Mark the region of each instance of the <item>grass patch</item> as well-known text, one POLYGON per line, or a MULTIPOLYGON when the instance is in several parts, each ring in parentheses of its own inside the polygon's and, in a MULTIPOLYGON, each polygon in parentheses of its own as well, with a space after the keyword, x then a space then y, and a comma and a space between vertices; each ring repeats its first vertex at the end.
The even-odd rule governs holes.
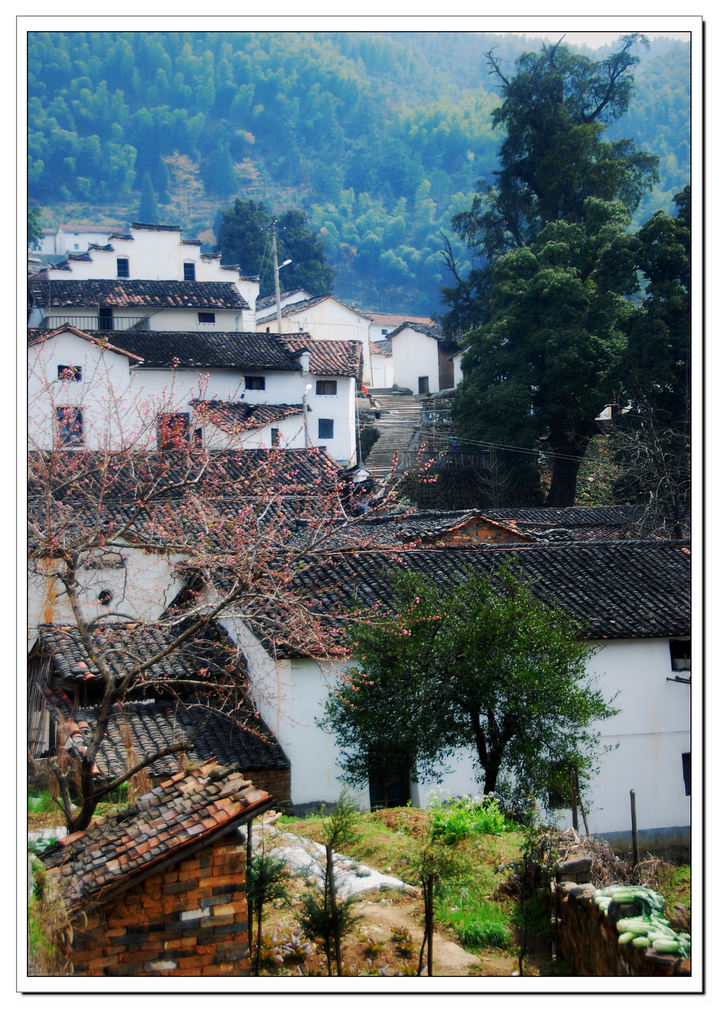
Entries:
POLYGON ((432 833, 435 837, 443 839, 448 845, 452 845, 462 839, 477 835, 500 835, 513 830, 514 826, 502 812, 494 798, 487 797, 480 801, 465 797, 457 797, 444 802, 435 801, 428 810, 428 816, 432 833))
POLYGON ((689 911, 691 907, 691 868, 689 864, 677 865, 665 863, 660 866, 656 886, 657 891, 664 896, 668 907, 678 903, 684 905, 689 911))

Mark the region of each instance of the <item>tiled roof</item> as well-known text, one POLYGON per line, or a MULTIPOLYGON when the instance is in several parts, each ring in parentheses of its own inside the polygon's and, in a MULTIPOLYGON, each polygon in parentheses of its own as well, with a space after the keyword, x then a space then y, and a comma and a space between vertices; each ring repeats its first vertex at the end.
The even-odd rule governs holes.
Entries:
POLYGON ((28 328, 28 348, 32 347, 63 333, 68 332, 87 341, 93 345, 99 345, 135 361, 142 358, 132 351, 128 351, 127 345, 122 343, 126 341, 126 336, 121 332, 114 332, 116 336, 116 343, 110 341, 107 334, 84 331, 70 324, 66 324, 60 327, 51 329, 43 328, 28 328))
POLYGON ((151 368, 174 366, 192 368, 223 368, 240 370, 267 370, 300 371, 299 360, 280 335, 256 332, 186 331, 148 331, 94 332, 117 345, 122 345, 141 356, 144 367, 151 368))
POLYGON ((362 343, 357 340, 318 340, 290 334, 284 340, 289 350, 298 356, 301 351, 308 350, 310 354, 310 373, 316 376, 349 377, 359 378, 362 354, 362 343))
MULTIPOLYGON (((144 671, 143 678, 155 681, 161 680, 210 682, 236 680, 238 657, 235 643, 219 624, 213 622, 205 625, 200 633, 163 657, 144 671)), ((114 674, 120 676, 130 671, 134 665, 144 662, 163 652, 182 631, 182 626, 161 622, 109 621, 91 627, 92 640, 114 674)), ((38 627, 38 648, 50 658, 55 672, 67 682, 100 678, 98 670, 90 659, 76 626, 42 625, 38 627)))
POLYGON ((386 337, 391 340, 404 329, 409 328, 414 330, 418 333, 431 337, 439 341, 444 341, 444 333, 441 328, 431 323, 427 324, 416 321, 406 321, 389 333, 386 337))
POLYGON ((423 547, 397 552, 366 551, 348 552, 313 561, 297 579, 296 586, 313 599, 317 608, 329 614, 342 613, 357 607, 393 606, 392 574, 400 568, 428 574, 441 587, 454 587, 456 577, 471 571, 492 575, 510 556, 541 601, 558 604, 583 623, 582 634, 591 638, 663 637, 689 635, 691 628, 691 560, 689 547, 683 542, 626 541, 609 543, 552 545, 423 547))
POLYGON ((74 907, 88 900, 100 902, 110 897, 118 887, 134 883, 166 861, 194 852, 260 814, 272 804, 272 798, 243 777, 237 766, 219 767, 214 760, 190 772, 180 773, 161 783, 131 806, 90 825, 86 831, 70 835, 44 853, 42 859, 61 884, 68 906, 74 907))
POLYGON ((282 405, 252 405, 242 402, 234 402, 193 400, 191 404, 201 419, 228 433, 240 432, 278 422, 290 416, 302 413, 302 406, 282 405))
POLYGON ((50 281, 38 274, 27 282, 35 303, 41 309, 106 306, 114 308, 169 308, 226 309, 249 309, 249 305, 232 282, 165 281, 122 279, 115 280, 101 279, 50 281))
POLYGON ((123 454, 90 451, 54 452, 30 451, 28 490, 31 507, 44 497, 48 484, 55 499, 73 506, 96 508, 91 502, 101 501, 103 509, 112 510, 115 503, 131 504, 142 497, 146 500, 161 491, 163 500, 177 499, 196 489, 217 499, 264 493, 269 487, 282 494, 308 494, 325 493, 335 487, 340 467, 324 449, 287 449, 278 447, 266 450, 262 449, 190 453, 167 451, 150 451, 130 458, 123 454), (47 458, 52 469, 45 468, 47 458))
MULTIPOLYGON (((342 306, 348 309, 362 319, 371 319, 368 315, 348 305, 341 300, 330 294, 325 294, 296 302, 282 307, 281 312, 282 317, 290 318, 294 315, 302 312, 326 301, 333 301, 342 306)), ((257 320, 257 324, 268 322, 276 319, 276 312, 257 320)))
MULTIPOLYGON (((560 508, 515 508, 481 509, 481 514, 503 525, 518 529, 539 539, 551 542, 560 542, 568 540, 594 541, 636 538, 640 533, 653 534, 651 521, 647 523, 644 506, 579 506, 560 508)), ((685 536, 689 536, 689 526, 687 522, 685 536)), ((657 532, 656 539, 660 539, 662 534, 657 532)))
POLYGON ((365 311, 365 315, 369 317, 377 326, 390 327, 394 328, 409 324, 417 324, 425 326, 436 326, 434 321, 428 317, 419 317, 400 314, 393 314, 365 311))

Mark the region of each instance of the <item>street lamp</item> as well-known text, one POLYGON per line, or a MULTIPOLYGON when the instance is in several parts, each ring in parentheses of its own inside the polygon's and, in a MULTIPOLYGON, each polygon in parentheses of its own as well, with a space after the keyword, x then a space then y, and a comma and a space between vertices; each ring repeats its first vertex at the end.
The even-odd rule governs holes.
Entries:
POLYGON ((275 287, 277 310, 277 325, 278 333, 282 334, 281 303, 281 297, 279 279, 279 270, 292 263, 292 259, 286 259, 282 264, 278 266, 276 230, 276 224, 273 224, 273 260, 275 287))

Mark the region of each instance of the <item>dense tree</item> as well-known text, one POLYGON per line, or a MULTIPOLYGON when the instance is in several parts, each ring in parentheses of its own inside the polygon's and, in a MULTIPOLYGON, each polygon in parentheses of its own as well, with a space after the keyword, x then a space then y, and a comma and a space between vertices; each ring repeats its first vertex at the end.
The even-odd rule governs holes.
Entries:
POLYGON ((463 360, 464 375, 454 405, 454 414, 464 436, 536 454, 512 456, 511 464, 524 463, 528 473, 540 471, 536 453, 540 446, 552 453, 551 483, 547 500, 550 505, 566 506, 574 503, 577 473, 588 444, 597 429, 596 416, 614 400, 614 371, 625 340, 621 328, 631 306, 624 296, 635 291, 636 283, 630 238, 626 233, 628 218, 622 204, 587 199, 583 222, 557 221, 546 226, 532 246, 517 248, 496 260, 492 269, 492 292, 487 323, 465 337, 468 350, 463 360))
POLYGON ((272 233, 276 232, 278 259, 280 263, 287 259, 293 260, 282 272, 281 285, 283 289, 303 288, 314 296, 332 291, 334 272, 326 261, 325 248, 321 239, 309 225, 307 216, 301 210, 290 209, 274 219, 266 206, 253 200, 235 199, 232 207, 219 213, 216 232, 219 250, 226 262, 239 264, 244 274, 260 276, 260 296, 273 293, 275 288, 272 254, 272 233))
POLYGON ((601 62, 577 55, 558 44, 521 57, 514 76, 508 79, 492 53, 487 58, 502 84, 503 101, 493 115, 493 123, 505 131, 496 183, 480 190, 469 210, 453 218, 459 236, 479 255, 470 277, 461 279, 449 244, 444 255, 457 283, 445 296, 454 307, 446 325, 452 330, 475 327, 466 337, 470 349, 463 364, 465 376, 455 406, 455 417, 464 435, 526 450, 537 450, 541 439, 552 457, 552 476, 547 501, 554 505, 573 505, 578 468, 603 407, 613 400, 610 380, 624 341, 620 323, 627 312, 625 298, 637 289, 627 242, 630 215, 656 177, 656 158, 638 150, 631 140, 605 141, 604 130, 626 110, 632 92, 635 36, 627 36, 618 50, 601 62))
POLYGON ((566 613, 541 603, 508 564, 492 579, 476 575, 450 581, 442 587, 416 573, 399 574, 394 583, 393 611, 382 620, 357 626, 354 632, 353 667, 344 681, 328 698, 323 724, 338 737, 343 776, 354 784, 366 784, 370 770, 388 775, 399 770, 409 761, 418 777, 431 778, 441 774, 443 758, 454 748, 466 744, 475 750, 485 793, 504 790, 517 796, 544 795, 571 769, 582 776, 591 770, 597 738, 591 723, 614 713, 609 704, 584 680, 590 648, 577 639, 577 625, 566 613))
POLYGON ((27 220, 27 245, 29 249, 39 249, 42 238, 42 227, 40 217, 40 209, 37 205, 28 209, 27 220))
POLYGON ((487 55, 490 66, 501 83, 502 101, 492 114, 493 125, 506 133, 499 150, 500 168, 493 183, 482 182, 470 208, 452 218, 454 231, 476 255, 472 274, 461 278, 449 244, 444 258, 456 281, 444 292, 451 311, 446 324, 454 333, 482 324, 487 314, 487 296, 493 260, 516 248, 532 245, 547 224, 560 220, 574 223, 584 220, 587 197, 621 201, 631 214, 645 191, 656 179, 657 158, 642 152, 630 140, 606 141, 603 137, 607 124, 617 120, 627 109, 633 86, 632 70, 639 59, 630 52, 638 37, 624 37, 621 48, 602 61, 594 61, 558 44, 521 56, 513 78, 507 78, 492 51, 487 55))

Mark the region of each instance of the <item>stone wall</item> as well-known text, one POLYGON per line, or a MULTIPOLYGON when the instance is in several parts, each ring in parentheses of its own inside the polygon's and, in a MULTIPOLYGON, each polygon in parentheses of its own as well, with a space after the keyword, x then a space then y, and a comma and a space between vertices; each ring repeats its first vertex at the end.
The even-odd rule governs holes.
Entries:
POLYGON ((210 846, 173 864, 120 893, 99 907, 84 906, 73 920, 73 938, 70 958, 76 976, 207 976, 250 975, 248 921, 245 888, 245 849, 235 832, 210 846))
POLYGON ((569 962, 578 975, 600 977, 633 976, 670 976, 691 974, 691 961, 667 954, 658 954, 638 949, 631 944, 619 945, 617 928, 604 915, 594 899, 595 887, 589 883, 561 880, 553 885, 553 920, 559 955, 569 962))

